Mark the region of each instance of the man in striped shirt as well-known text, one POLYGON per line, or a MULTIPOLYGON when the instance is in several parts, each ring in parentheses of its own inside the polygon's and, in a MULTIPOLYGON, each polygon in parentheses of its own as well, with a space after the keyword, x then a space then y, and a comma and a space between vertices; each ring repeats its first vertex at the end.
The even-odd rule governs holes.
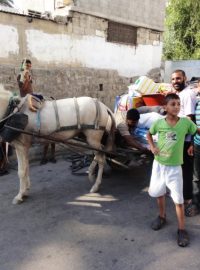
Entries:
MULTIPOLYGON (((198 134, 196 134, 194 138, 194 169, 193 188, 193 200, 195 204, 198 208, 200 211, 200 135, 198 134)), ((200 125, 200 99, 198 99, 195 111, 195 116, 196 124, 199 129, 200 125)), ((200 79, 198 82, 198 89, 200 89, 200 79)))

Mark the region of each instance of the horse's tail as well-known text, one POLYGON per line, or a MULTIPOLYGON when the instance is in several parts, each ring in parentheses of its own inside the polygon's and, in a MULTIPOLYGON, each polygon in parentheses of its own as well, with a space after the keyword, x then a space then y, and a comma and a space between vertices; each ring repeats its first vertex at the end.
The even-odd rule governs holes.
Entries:
POLYGON ((114 147, 115 138, 116 124, 113 112, 108 108, 107 109, 107 110, 109 117, 111 121, 111 126, 109 130, 108 131, 108 136, 105 146, 105 150, 108 151, 113 151, 114 147))

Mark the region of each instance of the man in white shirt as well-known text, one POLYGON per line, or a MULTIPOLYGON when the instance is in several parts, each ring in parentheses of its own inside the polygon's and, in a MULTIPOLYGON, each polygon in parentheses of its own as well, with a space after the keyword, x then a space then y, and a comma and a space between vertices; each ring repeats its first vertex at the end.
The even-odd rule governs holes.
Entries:
MULTIPOLYGON (((182 117, 187 117, 193 120, 194 118, 196 102, 196 94, 194 90, 189 88, 190 87, 186 87, 186 80, 187 80, 185 72, 182 70, 176 70, 172 73, 171 78, 172 86, 173 86, 180 98, 181 107, 180 110, 179 116, 182 117)), ((184 145, 184 164, 182 165, 183 175, 183 193, 185 205, 185 215, 188 216, 193 216, 197 214, 197 208, 192 204, 193 190, 193 184, 192 186, 193 178, 193 160, 192 156, 191 147, 192 140, 191 136, 187 136, 184 145)))
POLYGON ((164 110, 161 106, 155 106, 151 107, 145 106, 144 107, 140 107, 136 109, 133 108, 127 111, 117 111, 115 115, 117 129, 123 140, 124 141, 120 144, 124 144, 128 146, 133 147, 143 152, 149 152, 148 143, 144 143, 144 140, 138 138, 137 132, 135 133, 137 127, 145 130, 149 129, 152 123, 158 119, 163 118, 163 114, 164 110))

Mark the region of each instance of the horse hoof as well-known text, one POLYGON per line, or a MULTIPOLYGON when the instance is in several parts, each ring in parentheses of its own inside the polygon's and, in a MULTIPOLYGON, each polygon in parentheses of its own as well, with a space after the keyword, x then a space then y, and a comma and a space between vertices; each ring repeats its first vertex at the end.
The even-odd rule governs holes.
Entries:
POLYGON ((12 202, 14 205, 19 204, 20 204, 24 201, 21 199, 19 199, 15 197, 12 202))
POLYGON ((98 191, 98 187, 92 187, 90 191, 90 193, 97 193, 98 191))

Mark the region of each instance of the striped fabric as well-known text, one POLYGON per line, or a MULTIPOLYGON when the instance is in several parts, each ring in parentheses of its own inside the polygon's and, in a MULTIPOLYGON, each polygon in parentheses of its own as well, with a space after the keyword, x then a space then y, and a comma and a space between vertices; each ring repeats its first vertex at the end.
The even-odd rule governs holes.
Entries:
MULTIPOLYGON (((195 114, 196 124, 199 129, 200 127, 200 101, 199 99, 196 105, 195 114)), ((196 145, 200 145, 200 135, 198 134, 196 134, 194 138, 194 142, 196 145)))

